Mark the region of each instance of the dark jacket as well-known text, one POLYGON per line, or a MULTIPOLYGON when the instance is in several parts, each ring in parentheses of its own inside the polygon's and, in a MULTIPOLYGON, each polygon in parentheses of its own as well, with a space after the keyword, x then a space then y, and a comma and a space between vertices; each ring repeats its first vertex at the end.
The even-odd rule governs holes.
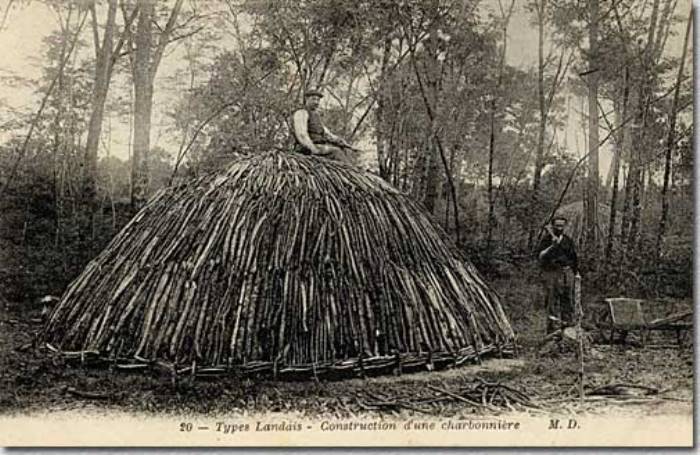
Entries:
POLYGON ((561 242, 549 251, 541 258, 539 258, 540 253, 554 243, 552 236, 547 232, 540 242, 537 251, 537 256, 543 270, 550 271, 558 270, 568 266, 571 267, 574 272, 578 272, 578 261, 574 241, 568 236, 563 233, 561 242))

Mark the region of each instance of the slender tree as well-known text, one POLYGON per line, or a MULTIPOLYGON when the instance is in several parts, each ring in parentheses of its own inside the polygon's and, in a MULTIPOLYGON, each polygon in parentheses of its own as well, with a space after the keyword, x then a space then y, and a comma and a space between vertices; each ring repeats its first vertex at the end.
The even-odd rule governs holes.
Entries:
POLYGON ((103 121, 105 104, 111 79, 112 63, 114 52, 114 38, 116 25, 117 5, 117 0, 109 0, 108 5, 107 17, 105 22, 102 40, 99 39, 96 6, 94 2, 90 5, 95 49, 95 70, 93 92, 92 109, 89 122, 83 171, 83 202, 92 207, 91 211, 95 211, 96 197, 96 187, 97 159, 103 121))
POLYGON ((125 17, 124 31, 120 34, 115 46, 115 36, 117 32, 116 18, 118 5, 116 0, 109 0, 107 14, 102 37, 100 40, 96 5, 93 1, 89 6, 91 16, 95 51, 95 68, 93 88, 93 95, 84 158, 82 166, 83 182, 82 199, 85 206, 89 207, 89 212, 95 213, 97 202, 96 180, 97 176, 97 161, 106 101, 112 77, 113 68, 120 55, 126 36, 126 32, 134 18, 134 14, 125 17))
POLYGON ((13 162, 5 180, 0 187, 0 198, 2 198, 8 188, 12 183, 22 161, 27 154, 29 145, 40 122, 45 109, 59 81, 63 74, 65 67, 72 55, 79 40, 79 36, 84 26, 87 14, 83 14, 79 24, 75 32, 70 39, 70 45, 63 55, 63 58, 59 61, 59 65, 43 97, 37 110, 32 117, 28 130, 16 154, 16 158, 13 162))
POLYGON ((679 105, 680 89, 683 79, 684 68, 692 21, 692 9, 687 23, 677 76, 674 89, 673 99, 668 117, 669 117, 667 137, 666 141, 662 195, 662 206, 656 241, 656 260, 660 258, 667 224, 669 208, 669 191, 670 177, 672 170, 672 159, 676 144, 676 124, 679 105))
MULTIPOLYGON (((444 147, 438 131, 436 127, 437 107, 430 98, 429 89, 427 88, 417 62, 417 44, 418 38, 416 33, 411 31, 411 25, 409 20, 409 24, 402 23, 403 32, 407 39, 409 46, 410 60, 414 73, 430 124, 428 140, 429 144, 434 147, 430 152, 437 151, 437 157, 442 163, 451 197, 454 213, 454 226, 457 243, 460 243, 460 230, 459 213, 455 183, 447 159, 444 147)), ((431 175, 431 162, 433 158, 429 153, 428 158, 428 175, 427 182, 428 187, 424 201, 428 210, 432 213, 431 197, 429 193, 431 185, 437 185, 431 175)), ((432 5, 433 16, 431 26, 434 39, 437 39, 438 2, 436 0, 432 5)), ((431 61, 438 62, 436 53, 431 61)), ((438 86, 434 86, 435 94, 438 86)), ((433 99, 436 104, 437 99, 433 99)))
POLYGON ((377 96, 377 106, 375 110, 375 136, 379 173, 381 177, 388 181, 390 176, 390 170, 387 166, 391 159, 388 157, 387 142, 387 135, 385 131, 385 119, 384 115, 387 108, 387 98, 385 93, 387 84, 386 84, 389 68, 389 63, 392 46, 392 40, 388 35, 384 40, 382 51, 382 55, 380 71, 379 92, 377 96))
POLYGON ((505 58, 507 50, 507 35, 508 27, 515 5, 515 0, 512 0, 506 11, 500 0, 499 1, 502 41, 502 46, 499 58, 497 83, 491 98, 490 105, 490 115, 489 125, 490 129, 489 140, 488 175, 487 184, 488 198, 487 249, 491 246, 493 231, 495 223, 495 194, 493 184, 496 129, 495 121, 497 104, 497 98, 499 97, 502 86, 505 67, 505 58))
POLYGON ((598 0, 589 0, 589 16, 588 37, 589 41, 588 58, 589 64, 586 79, 588 92, 588 176, 586 190, 586 217, 586 242, 590 254, 595 253, 597 233, 598 220, 597 216, 598 206, 599 176, 599 125, 598 102, 598 87, 599 83, 598 52, 599 9, 598 0))
POLYGON ((627 143, 627 130, 624 124, 627 115, 629 96, 629 82, 630 76, 628 68, 625 68, 624 75, 622 100, 615 103, 616 127, 618 129, 615 141, 616 145, 610 171, 612 179, 610 206, 610 213, 608 227, 607 240, 605 252, 605 261, 609 264, 612 258, 612 252, 615 239, 615 232, 617 219, 618 205, 619 181, 622 157, 627 143))
POLYGON ((537 216, 541 211, 542 203, 540 191, 542 172, 549 146, 546 145, 549 116, 555 98, 565 78, 573 58, 573 52, 568 52, 568 58, 566 46, 561 47, 556 69, 551 77, 547 77, 547 63, 553 60, 553 54, 545 55, 544 47, 545 43, 545 31, 548 13, 547 6, 547 0, 537 0, 530 5, 535 13, 538 29, 538 49, 537 94, 539 119, 537 130, 537 139, 533 175, 530 207, 531 217, 528 229, 528 247, 532 249, 537 224, 541 221, 537 216), (548 79, 552 81, 547 85, 548 79))

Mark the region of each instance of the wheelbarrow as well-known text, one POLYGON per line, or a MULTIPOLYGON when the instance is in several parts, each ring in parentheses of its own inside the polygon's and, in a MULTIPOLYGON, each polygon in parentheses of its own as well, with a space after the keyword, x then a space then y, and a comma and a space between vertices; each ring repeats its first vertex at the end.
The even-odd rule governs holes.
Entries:
POLYGON ((606 310, 603 320, 607 320, 607 324, 610 331, 610 344, 614 343, 616 333, 621 333, 624 345, 628 332, 635 330, 640 331, 642 347, 646 345, 646 339, 650 331, 654 330, 661 331, 675 331, 677 346, 682 347, 682 335, 693 328, 692 311, 687 311, 676 313, 649 321, 644 312, 644 307, 647 300, 619 297, 617 298, 605 298, 606 310))

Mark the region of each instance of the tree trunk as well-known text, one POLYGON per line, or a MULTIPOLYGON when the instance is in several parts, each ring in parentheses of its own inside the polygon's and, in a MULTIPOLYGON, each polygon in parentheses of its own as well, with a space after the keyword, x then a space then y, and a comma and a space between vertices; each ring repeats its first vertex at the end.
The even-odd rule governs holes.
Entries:
POLYGON ((139 210, 145 203, 148 191, 148 163, 150 148, 151 115, 153 100, 153 89, 155 77, 164 52, 182 6, 183 0, 177 0, 175 4, 165 27, 159 36, 156 46, 153 42, 153 29, 152 25, 155 19, 155 2, 151 0, 139 0, 137 5, 139 18, 134 42, 136 46, 133 69, 134 99, 134 139, 131 169, 132 186, 131 191, 131 204, 134 211, 139 210))
POLYGON ((375 137, 376 143, 378 164, 380 177, 388 181, 390 176, 389 159, 387 155, 386 141, 387 141, 385 130, 386 124, 384 113, 386 108, 385 91, 387 71, 391 50, 391 38, 387 37, 384 41, 378 91, 376 95, 377 101, 377 105, 375 113, 376 118, 375 131, 375 137))
POLYGON ((429 153, 425 151, 429 146, 424 143, 429 139, 425 138, 423 142, 419 144, 416 150, 412 150, 414 156, 412 173, 410 181, 412 197, 417 200, 421 200, 425 197, 426 187, 426 179, 429 153))
POLYGON ((641 91, 637 89, 630 105, 637 116, 627 130, 631 141, 631 145, 628 150, 627 167, 627 173, 624 186, 624 195, 620 228, 620 238, 621 242, 620 253, 620 264, 623 264, 626 254, 626 249, 629 231, 632 207, 633 195, 638 168, 637 151, 635 148, 638 144, 638 136, 640 128, 639 121, 640 123, 639 115, 641 100, 641 91))
POLYGON ((658 62, 662 55, 668 38, 674 23, 673 16, 677 2, 677 0, 665 0, 664 8, 660 16, 657 36, 652 50, 654 61, 658 62))
POLYGON ((96 211, 96 187, 97 159, 103 119, 104 115, 104 107, 108 93, 111 76, 111 70, 115 23, 117 10, 117 0, 109 0, 107 19, 105 25, 103 39, 97 54, 93 91, 92 108, 90 117, 82 172, 83 188, 81 196, 83 203, 89 207, 91 212, 96 211))
POLYGON ((599 158, 598 154, 599 140, 598 97, 598 70, 597 66, 598 42, 598 0, 589 0, 589 55, 588 94, 588 147, 588 161, 589 165, 586 196, 586 242, 589 253, 593 255, 596 249, 597 211, 599 180, 599 158))
POLYGON ((615 239, 615 230, 617 211, 617 203, 619 182, 620 164, 626 145, 626 128, 624 124, 627 114, 627 109, 629 93, 629 71, 626 67, 624 76, 622 101, 618 103, 615 110, 616 118, 615 124, 618 129, 616 140, 616 150, 611 169, 612 175, 612 183, 610 209, 609 225, 605 255, 605 261, 609 264, 612 258, 612 250, 615 239))
POLYGON ((141 0, 138 5, 139 10, 135 41, 135 55, 133 71, 134 95, 134 125, 133 148, 131 171, 132 186, 131 191, 131 204, 134 211, 139 210, 145 202, 148 184, 148 174, 147 161, 150 148, 150 134, 153 87, 150 75, 151 67, 152 25, 154 10, 154 3, 149 0, 141 0))
POLYGON ((489 146, 488 169, 488 210, 487 249, 491 246, 493 231, 495 224, 495 201, 493 185, 493 169, 495 142, 495 124, 496 100, 500 93, 503 77, 507 47, 507 31, 510 18, 515 4, 515 0, 513 0, 507 13, 501 12, 505 15, 502 18, 503 22, 502 29, 503 46, 499 57, 499 61, 497 85, 492 96, 490 107, 490 127, 489 146))
POLYGON ((637 131, 635 135, 637 140, 634 143, 632 152, 635 156, 633 166, 632 163, 629 177, 631 188, 630 186, 631 195, 629 211, 629 217, 627 233, 626 244, 630 246, 635 244, 637 239, 638 226, 641 212, 641 188, 643 181, 643 175, 641 161, 641 148, 644 142, 644 135, 643 131, 637 131))
POLYGON ((423 200, 424 206, 431 214, 435 214, 435 207, 439 192, 438 189, 441 182, 439 169, 440 161, 439 151, 436 142, 436 134, 438 110, 438 76, 439 66, 437 42, 438 38, 437 10, 438 2, 433 0, 434 16, 431 23, 428 40, 426 46, 427 55, 426 78, 427 91, 429 95, 428 101, 432 107, 433 115, 431 117, 429 133, 429 154, 427 162, 426 191, 423 200))
POLYGON ((57 75, 58 79, 57 82, 56 113, 53 123, 52 183, 53 204, 54 216, 54 247, 57 248, 61 239, 62 196, 61 191, 59 165, 61 158, 65 153, 66 148, 65 139, 65 128, 62 128, 61 123, 65 116, 65 65, 62 64, 67 59, 66 54, 68 50, 68 45, 71 41, 70 26, 73 9, 71 7, 68 12, 65 24, 60 23, 62 32, 61 47, 57 75))
POLYGON ((438 187, 440 183, 440 174, 438 169, 439 163, 439 159, 438 150, 434 136, 429 138, 428 155, 426 166, 425 191, 423 199, 423 203, 427 211, 432 214, 435 215, 436 202, 439 194, 438 187))
POLYGON ((644 184, 644 173, 642 168, 647 148, 647 134, 648 112, 652 98, 653 66, 653 45, 655 38, 659 5, 659 0, 653 0, 652 9, 646 44, 642 58, 644 63, 639 76, 639 83, 635 125, 631 153, 632 157, 628 179, 631 185, 629 189, 631 193, 629 209, 629 219, 627 223, 622 254, 625 255, 627 249, 632 249, 637 244, 641 221, 642 188, 644 184))
POLYGON ((534 167, 531 207, 530 214, 532 218, 528 234, 528 248, 532 248, 534 236, 535 227, 539 221, 536 215, 539 211, 539 190, 542 170, 544 159, 544 145, 546 129, 547 113, 545 100, 544 81, 544 32, 545 18, 546 0, 537 1, 538 43, 538 77, 537 84, 539 111, 538 139, 534 167))
MULTIPOLYGON (((416 62, 416 42, 409 43, 410 59, 418 85, 420 93, 424 103, 429 120, 430 126, 430 135, 427 139, 434 145, 439 153, 437 157, 441 160, 450 193, 454 212, 454 226, 456 242, 459 246, 461 239, 461 232, 457 199, 456 189, 439 133, 436 129, 436 125, 437 111, 433 108, 416 62)), ((437 24, 434 22, 433 27, 434 31, 433 36, 437 40, 437 24)), ((435 2, 435 20, 437 20, 437 2, 435 2)), ((429 185, 438 182, 427 181, 429 185)), ((428 158, 434 157, 428 153, 428 158)), ((410 38, 415 40, 415 37, 410 38)))
POLYGON ((668 198, 673 152, 675 146, 676 124, 678 105, 680 93, 680 88, 683 78, 684 67, 692 21, 692 10, 691 15, 688 20, 684 40, 679 68, 677 76, 672 105, 669 114, 669 126, 666 143, 664 172, 662 194, 662 210, 658 230, 656 244, 656 252, 655 256, 657 260, 660 258, 665 234, 669 208, 669 196, 668 198))

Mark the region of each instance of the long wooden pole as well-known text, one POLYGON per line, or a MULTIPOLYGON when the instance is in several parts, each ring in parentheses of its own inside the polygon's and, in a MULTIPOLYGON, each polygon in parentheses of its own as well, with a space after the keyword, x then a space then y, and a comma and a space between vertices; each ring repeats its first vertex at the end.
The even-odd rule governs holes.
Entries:
POLYGON ((675 148, 676 123, 680 92, 680 88, 683 78, 684 68, 693 16, 693 12, 691 8, 684 39, 683 49, 680 61, 671 109, 669 116, 669 127, 666 144, 664 173, 662 195, 662 211, 658 229, 656 245, 656 254, 657 262, 661 255, 668 217, 669 205, 669 186, 672 163, 672 153, 675 148))
POLYGON ((584 382, 585 378, 584 347, 584 334, 582 328, 583 311, 581 299, 581 277, 577 272, 574 279, 574 302, 577 320, 576 323, 576 329, 578 341, 578 355, 580 363, 579 378, 579 392, 581 404, 584 402, 584 382))

